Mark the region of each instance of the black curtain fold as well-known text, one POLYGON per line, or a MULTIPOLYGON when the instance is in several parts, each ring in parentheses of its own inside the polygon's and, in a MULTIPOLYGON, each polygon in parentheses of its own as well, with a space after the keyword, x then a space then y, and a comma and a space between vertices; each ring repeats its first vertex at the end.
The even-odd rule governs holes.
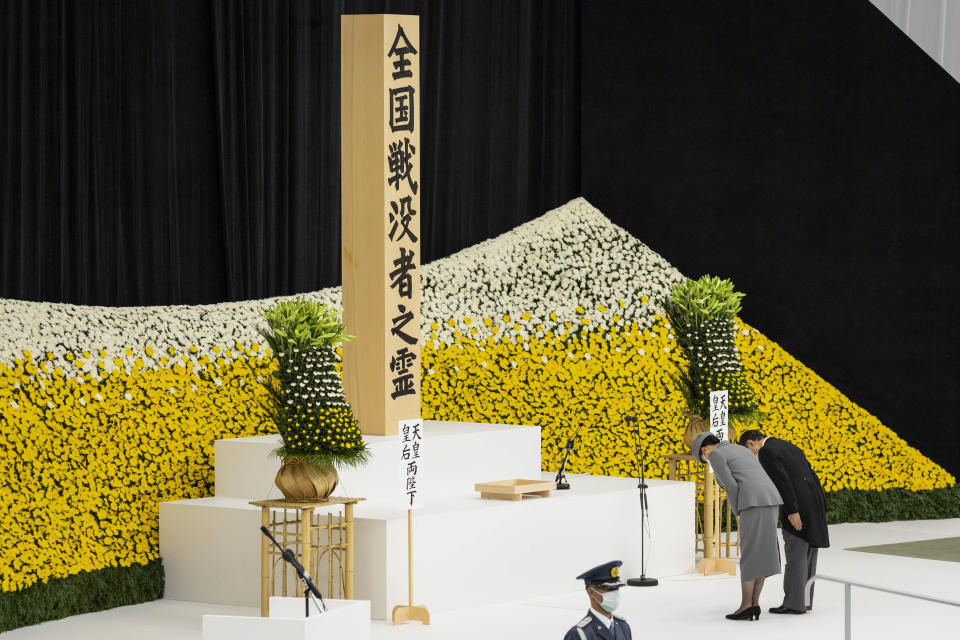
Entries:
POLYGON ((595 0, 5 0, 0 11, 0 298, 111 305, 212 303, 309 291, 339 283, 339 17, 345 13, 413 13, 421 15, 421 190, 422 257, 428 261, 506 231, 581 193, 692 277, 706 271, 729 276, 749 295, 746 318, 947 468, 957 473, 958 430, 941 424, 959 395, 955 284, 960 188, 960 88, 868 2, 752 2, 739 9, 688 1, 652 5, 595 0))
POLYGON ((211 103, 200 90, 209 87, 209 54, 200 37, 210 26, 204 9, 195 3, 180 1, 158 3, 149 1, 35 2, 4 2, 0 8, 4 41, 2 45, 0 120, 5 123, 0 160, 0 297, 96 304, 143 304, 158 301, 199 301, 223 295, 222 269, 211 272, 202 266, 203 261, 221 261, 223 243, 208 239, 222 236, 217 218, 200 215, 196 205, 209 201, 214 152, 201 141, 213 122, 211 103))
POLYGON ((12 0, 1 5, 0 115, 4 133, 0 157, 0 297, 85 304, 198 304, 304 292, 340 283, 339 197, 339 17, 345 13, 415 13, 421 15, 421 149, 423 256, 428 261, 503 232, 579 194, 579 3, 574 0, 408 1, 209 0, 56 2, 51 0, 12 0))
POLYGON ((960 476, 960 431, 945 417, 960 400, 960 305, 956 294, 960 257, 960 85, 869 2, 744 2, 735 10, 724 4, 687 1, 660 3, 634 13, 618 0, 584 2, 583 101, 583 194, 609 217, 660 251, 688 277, 710 273, 731 278, 746 295, 743 318, 781 344, 785 349, 949 471, 960 476))

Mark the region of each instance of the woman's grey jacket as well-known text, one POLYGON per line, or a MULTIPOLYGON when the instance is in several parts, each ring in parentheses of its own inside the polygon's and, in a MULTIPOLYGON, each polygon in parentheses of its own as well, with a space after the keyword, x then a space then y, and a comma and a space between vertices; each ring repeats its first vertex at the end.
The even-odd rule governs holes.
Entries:
POLYGON ((744 509, 760 506, 778 506, 782 504, 781 496, 754 454, 744 447, 724 440, 709 454, 709 460, 718 482, 725 490, 733 512, 739 516, 744 509))

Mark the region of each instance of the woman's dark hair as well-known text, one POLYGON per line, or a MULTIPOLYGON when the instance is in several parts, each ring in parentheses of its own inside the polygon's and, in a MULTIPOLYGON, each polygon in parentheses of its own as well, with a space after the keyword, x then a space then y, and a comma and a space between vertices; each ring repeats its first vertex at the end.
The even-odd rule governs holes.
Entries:
POLYGON ((704 446, 712 445, 716 445, 720 444, 720 441, 715 434, 710 434, 703 440, 698 451, 698 457, 700 458, 700 462, 703 462, 701 451, 704 446))

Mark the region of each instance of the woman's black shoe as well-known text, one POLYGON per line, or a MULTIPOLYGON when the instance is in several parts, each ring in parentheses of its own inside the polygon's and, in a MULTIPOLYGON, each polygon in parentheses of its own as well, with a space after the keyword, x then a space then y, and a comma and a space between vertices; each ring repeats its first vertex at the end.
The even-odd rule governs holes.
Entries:
POLYGON ((731 620, 759 620, 759 607, 749 607, 738 613, 727 614, 725 617, 731 620))

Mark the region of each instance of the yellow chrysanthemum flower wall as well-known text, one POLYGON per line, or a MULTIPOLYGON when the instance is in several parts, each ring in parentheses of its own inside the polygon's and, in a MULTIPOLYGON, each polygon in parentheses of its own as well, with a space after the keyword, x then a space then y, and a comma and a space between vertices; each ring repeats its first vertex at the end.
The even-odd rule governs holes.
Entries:
POLYGON ((142 564, 158 557, 158 502, 212 495, 214 440, 222 438, 263 434, 272 430, 263 420, 261 405, 266 393, 256 379, 269 374, 273 359, 240 355, 199 370, 188 362, 126 372, 118 368, 97 382, 91 376, 67 378, 61 373, 28 374, 43 364, 27 356, 12 368, 0 363, 0 475, 4 480, 0 493, 0 591, 16 591, 38 582, 111 566, 142 564))
MULTIPOLYGON (((0 592, 16 592, 36 583, 105 567, 144 564, 158 557, 158 505, 159 501, 211 495, 212 488, 214 440, 273 432, 262 411, 263 382, 276 364, 258 341, 259 313, 275 300, 156 308, 105 308, 0 300, 0 592)), ((633 435, 623 430, 623 414, 639 415, 649 477, 665 477, 663 454, 682 451, 683 399, 666 372, 679 357, 671 329, 663 319, 662 301, 682 275, 664 259, 601 215, 584 200, 576 200, 514 231, 423 267, 422 415, 427 419, 541 425, 543 469, 557 470, 569 429, 585 425, 570 471, 629 476, 635 468, 633 435)), ((768 416, 763 428, 768 434, 792 440, 805 450, 828 489, 932 488, 953 485, 955 479, 771 341, 741 322, 737 342, 748 379, 768 416)), ((338 288, 306 294, 308 298, 340 306, 338 288)))
MULTIPOLYGON (((659 319, 651 329, 613 326, 533 337, 510 333, 481 343, 465 338, 424 350, 423 416, 443 420, 542 425, 542 465, 545 470, 558 469, 566 440, 581 424, 580 443, 568 462, 570 472, 626 476, 636 473, 636 435, 624 427, 623 415, 638 415, 648 477, 666 478, 666 454, 683 452, 682 435, 686 425, 684 399, 667 372, 683 362, 666 321, 659 319)), ((765 418, 761 427, 767 435, 790 440, 805 450, 827 490, 902 488, 920 490, 951 486, 956 482, 951 475, 910 446, 876 419, 756 330, 739 321, 737 344, 748 381, 758 395, 765 418)))

